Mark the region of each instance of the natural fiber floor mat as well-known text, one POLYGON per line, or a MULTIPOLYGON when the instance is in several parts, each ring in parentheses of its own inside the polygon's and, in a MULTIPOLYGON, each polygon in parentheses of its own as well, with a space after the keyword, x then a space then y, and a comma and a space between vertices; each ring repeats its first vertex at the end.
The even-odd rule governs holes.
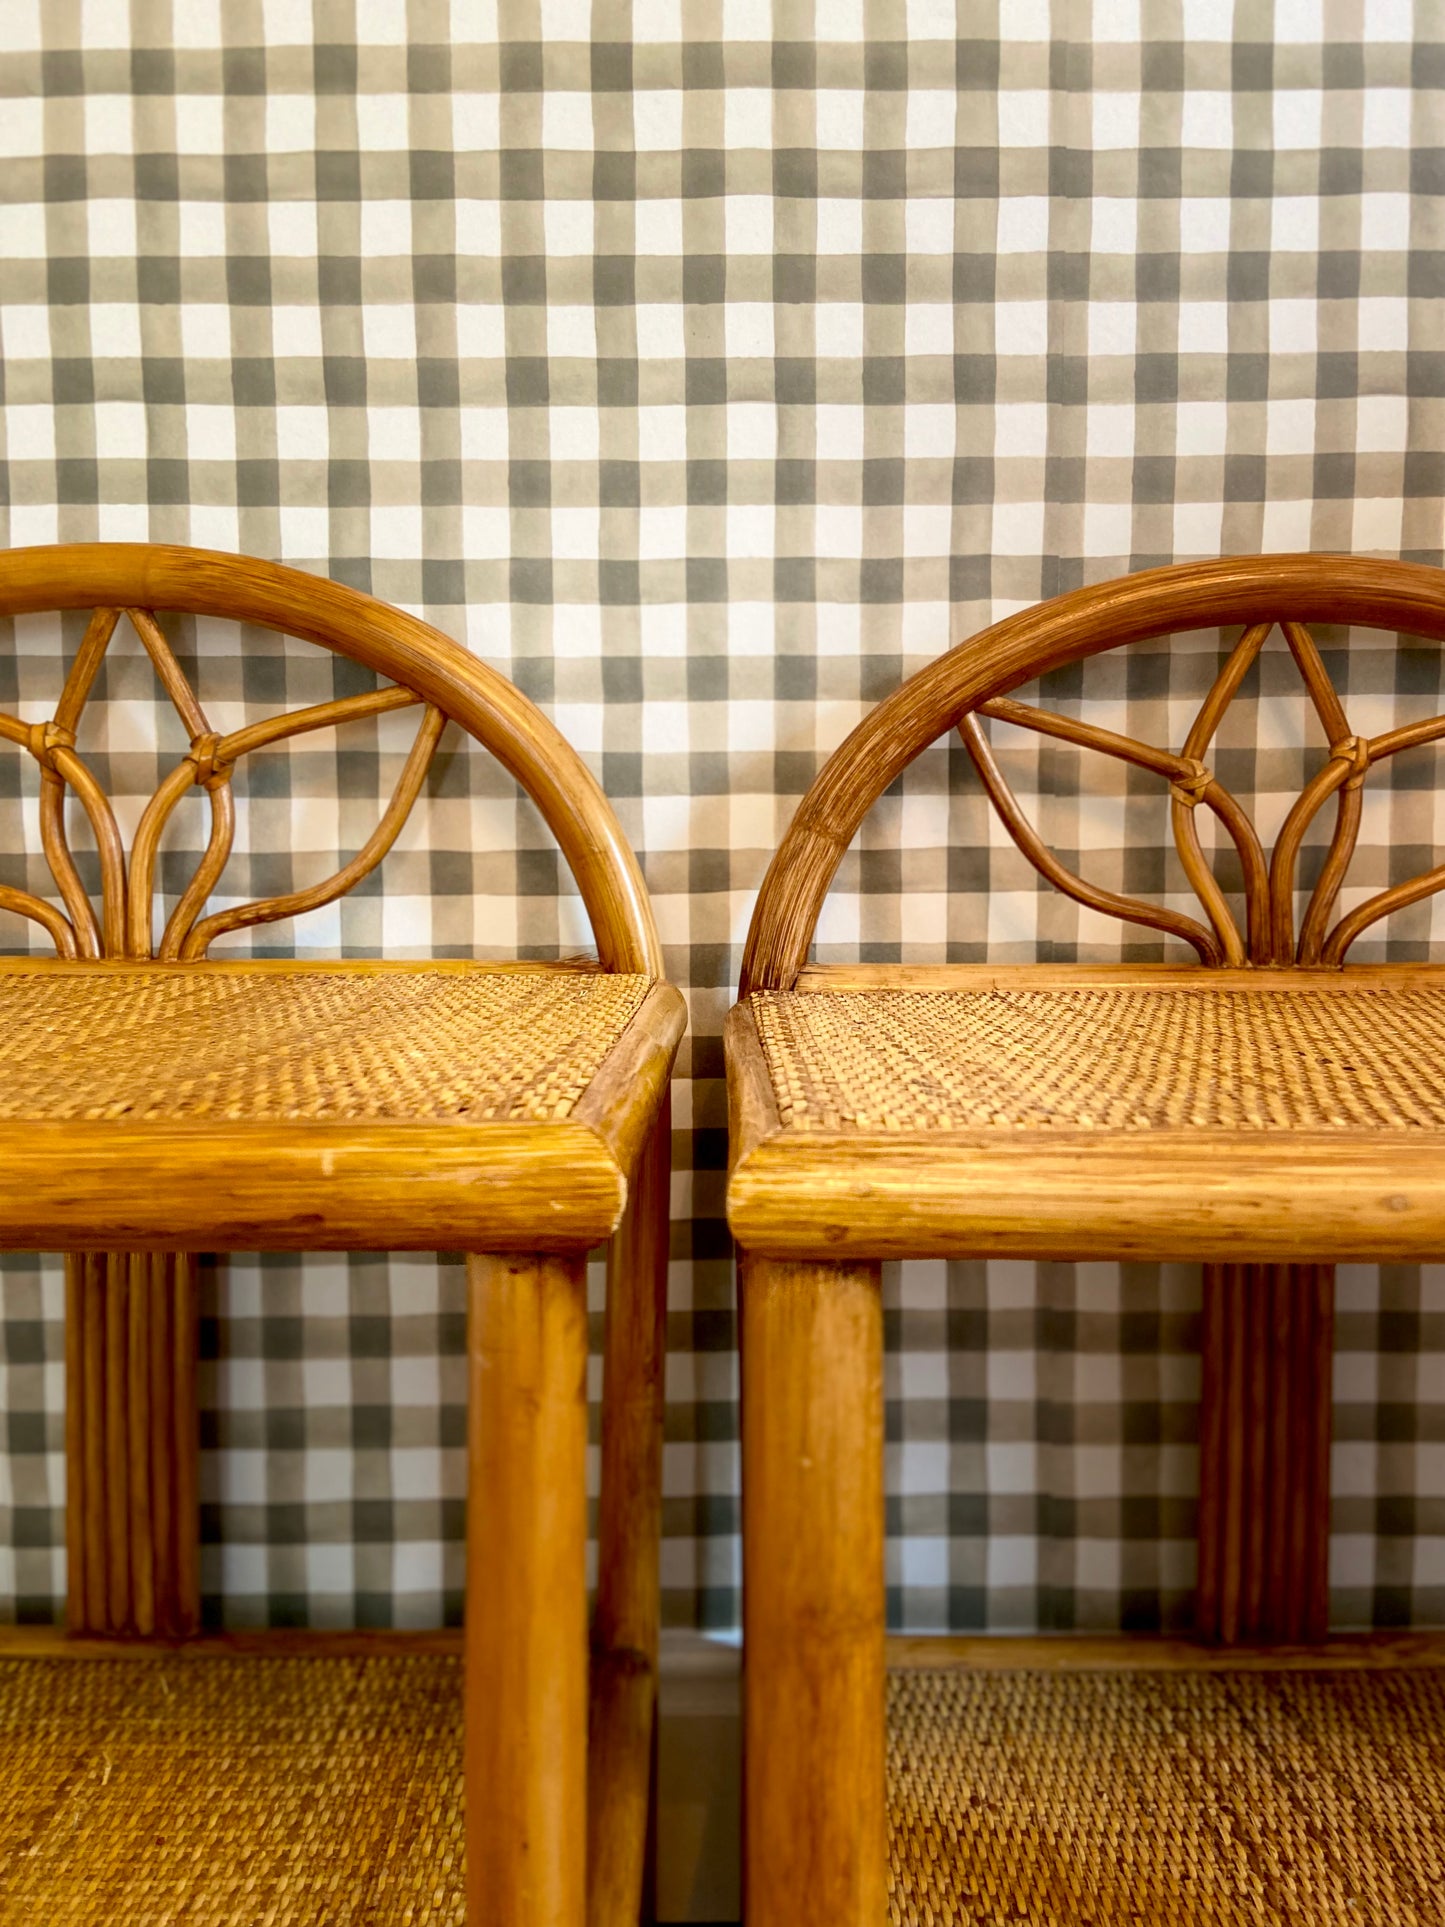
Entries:
MULTIPOLYGON (((897 1672, 890 1681, 891 1921, 927 1927, 1445 1927, 1445 1673, 1424 1669, 1374 1672, 897 1672)), ((464 1927, 460 1663, 451 1657, 107 1660, 0 1660, 0 1927, 464 1927)))
POLYGON ((460 1663, 450 1657, 382 1658, 203 1658, 104 1661, 20 1659, 0 1662, 0 1922, 9 1927, 453 1927, 464 1924, 460 1663))
POLYGON ((1422 1670, 1389 1672, 897 1673, 890 1679, 890 1918, 913 1927, 1203 1927, 1436 1927, 1445 1922, 1445 1674, 1422 1670))

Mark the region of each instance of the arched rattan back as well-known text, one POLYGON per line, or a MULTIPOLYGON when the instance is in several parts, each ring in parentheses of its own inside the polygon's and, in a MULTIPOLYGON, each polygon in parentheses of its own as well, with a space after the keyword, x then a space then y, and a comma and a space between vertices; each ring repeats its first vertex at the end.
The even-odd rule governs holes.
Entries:
POLYGON ((45 927, 62 957, 194 960, 225 930, 297 914, 343 896, 382 859, 407 819, 448 718, 455 720, 506 767, 538 806, 578 884, 604 969, 661 974, 660 948, 639 867, 604 794, 575 751, 519 690, 427 623, 355 590, 290 568, 245 556, 150 544, 78 544, 0 552, 0 616, 87 608, 94 611, 50 721, 34 725, 0 714, 0 736, 29 750, 41 768, 41 830, 44 849, 65 910, 23 891, 0 887, 0 905, 45 927), (234 826, 231 774, 239 757, 298 734, 409 705, 423 710, 413 750, 376 831, 353 860, 323 885, 205 917, 200 914, 230 855, 234 826), (157 610, 248 622, 321 645, 391 678, 394 686, 261 721, 226 736, 216 734, 155 619, 157 610), (189 737, 190 750, 150 799, 127 857, 109 801, 75 749, 76 725, 121 616, 134 626, 189 737), (208 847, 156 945, 152 928, 155 867, 161 834, 176 804, 194 783, 208 790, 213 820, 208 847), (97 840, 102 884, 99 917, 82 884, 64 835, 64 794, 69 786, 84 807, 97 840))
POLYGON ((1361 625, 1445 641, 1445 572, 1424 565, 1350 556, 1280 555, 1174 565, 1074 591, 1005 619, 916 673, 871 712, 831 757, 805 795, 767 873, 755 911, 743 960, 742 991, 791 988, 807 958, 819 913, 839 863, 871 806, 925 747, 958 726, 995 807, 1020 848, 1046 877, 1092 907, 1181 936, 1206 964, 1338 964, 1361 931, 1380 917, 1445 887, 1445 864, 1369 899, 1330 928, 1329 919, 1359 833, 1362 786, 1370 767, 1400 750, 1445 738, 1445 716, 1368 739, 1354 734, 1307 626, 1311 622, 1361 625), (1057 863, 1022 816, 979 725, 978 715, 994 716, 1123 759, 1168 781, 1176 847, 1208 922, 1089 886, 1057 863), (1109 649, 1185 631, 1245 625, 1178 753, 1008 700, 1010 692, 1047 671, 1109 649), (1248 816, 1202 760, 1222 717, 1273 626, 1280 626, 1329 743, 1328 759, 1291 808, 1268 860, 1248 816), (1238 850, 1244 881, 1248 928, 1240 933, 1200 846, 1193 812, 1201 803, 1215 812, 1238 850), (1332 795, 1338 798, 1334 835, 1298 934, 1294 931, 1294 888, 1299 848, 1309 824, 1332 795))

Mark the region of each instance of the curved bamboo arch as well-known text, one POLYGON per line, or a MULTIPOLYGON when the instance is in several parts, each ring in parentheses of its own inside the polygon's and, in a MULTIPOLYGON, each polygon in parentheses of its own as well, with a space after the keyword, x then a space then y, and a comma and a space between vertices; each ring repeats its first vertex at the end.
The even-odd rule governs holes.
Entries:
MULTIPOLYGON (((1343 715, 1332 687, 1314 680, 1318 657, 1302 626, 1313 621, 1369 626, 1445 641, 1445 573, 1427 565, 1343 555, 1294 554, 1235 558, 1170 566, 1079 589, 1006 618, 927 665, 870 712, 828 760, 799 806, 762 883, 744 954, 740 991, 791 988, 807 958, 817 920, 836 870, 871 806, 925 748, 976 712, 1047 671, 1112 648, 1192 629, 1245 625, 1249 631, 1211 693, 1180 759, 1184 778, 1171 781, 1176 834, 1184 857, 1194 836, 1188 818, 1201 800, 1228 813, 1231 804, 1198 757, 1262 639, 1261 625, 1281 625, 1330 741, 1330 777, 1315 780, 1269 881, 1268 917, 1259 917, 1263 876, 1250 857, 1251 921, 1250 959, 1287 961, 1277 950, 1279 909, 1309 814, 1337 792, 1341 817, 1305 927, 1311 960, 1338 961, 1347 942, 1369 921, 1427 892, 1415 883, 1400 885, 1351 914, 1326 944, 1322 923, 1340 883, 1358 819, 1360 782, 1371 759, 1430 737, 1413 727, 1372 744, 1337 729, 1343 715)), ((1444 867, 1432 876, 1432 888, 1445 887, 1444 867)))
MULTIPOLYGON (((88 543, 0 551, 0 616, 78 609, 95 610, 53 722, 24 740, 42 766, 42 821, 57 819, 66 783, 77 790, 105 846, 108 807, 73 748, 73 727, 121 610, 129 613, 193 739, 186 782, 169 781, 165 797, 173 803, 192 780, 211 788, 216 820, 204 865, 209 873, 229 835, 216 782, 226 759, 278 738, 260 725, 224 740, 210 735, 189 691, 149 616, 155 609, 248 622, 322 646, 391 678, 415 700, 459 724, 500 761, 537 805, 579 887, 604 969, 661 974, 660 946, 638 863, 598 782, 554 726, 515 686, 430 625, 359 591, 289 567, 246 556, 167 545, 88 543)), ((104 892, 102 932, 71 865, 56 876, 81 955, 118 954, 140 937, 125 928, 123 860, 111 838, 109 887, 104 892)), ((6 892, 0 907, 18 909, 54 932, 58 912, 21 892, 6 892)), ((180 953, 184 930, 169 948, 180 953)))

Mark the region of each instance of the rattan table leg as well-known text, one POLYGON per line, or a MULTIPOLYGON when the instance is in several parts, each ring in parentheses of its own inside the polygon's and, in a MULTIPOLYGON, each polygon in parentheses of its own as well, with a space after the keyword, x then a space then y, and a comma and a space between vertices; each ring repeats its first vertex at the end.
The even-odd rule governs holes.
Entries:
POLYGON ((193 1253, 74 1253, 67 1258, 66 1326, 67 1624, 75 1632, 131 1637, 186 1638, 200 1625, 197 1364, 199 1297, 197 1259, 193 1253))
POLYGON ((655 1797, 654 1772, 659 1624, 659 1557, 670 1213, 671 1123, 670 1093, 666 1093, 632 1184, 628 1209, 610 1249, 604 1338, 598 1588, 592 1627, 588 1762, 588 1927, 634 1927, 647 1916, 649 1820, 655 1797))
POLYGON ((1195 1620, 1200 1636, 1221 1641, 1319 1642, 1327 1633, 1334 1268, 1328 1265, 1259 1265, 1206 1265, 1204 1275, 1200 1453, 1199 1570, 1195 1620))
POLYGON ((747 1256, 741 1267, 744 1589, 744 1912, 749 1927, 790 1927, 812 1920, 834 1927, 876 1927, 884 1920, 886 1874, 882 1328, 879 1266, 779 1262, 747 1256))
POLYGON ((465 1795, 469 1927, 583 1927, 585 1875, 587 1678, 585 1473, 588 1330, 583 1256, 469 1257, 469 1463, 466 1608, 465 1795))

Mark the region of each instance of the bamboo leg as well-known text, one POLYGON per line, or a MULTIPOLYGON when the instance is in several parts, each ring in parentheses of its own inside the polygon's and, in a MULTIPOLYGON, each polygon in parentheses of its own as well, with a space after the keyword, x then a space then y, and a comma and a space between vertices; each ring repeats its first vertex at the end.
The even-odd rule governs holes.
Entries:
POLYGON ((126 1432, 124 1462, 128 1504, 127 1535, 130 1546, 130 1620, 137 1637, 152 1637, 156 1629, 156 1570, 158 1547, 155 1539, 149 1418, 151 1401, 161 1392, 152 1377, 149 1337, 158 1308, 151 1298, 164 1302, 165 1286, 151 1292, 150 1262, 144 1254, 131 1254, 128 1264, 127 1394, 124 1409, 126 1432))
POLYGON ((85 1429, 83 1418, 85 1407, 84 1283, 83 1260, 72 1257, 66 1263, 66 1504, 67 1582, 66 1623, 71 1630, 82 1630, 86 1620, 86 1544, 85 1518, 86 1500, 85 1429))
POLYGON ((190 1254, 85 1253, 67 1259, 67 1541, 69 1564, 67 1622, 72 1631, 131 1637, 185 1638, 199 1630, 196 1348, 199 1317, 196 1259, 190 1254))
POLYGON ((151 1390, 147 1444, 151 1473, 152 1525, 155 1548, 155 1611, 161 1626, 174 1625, 179 1607, 179 1577, 176 1567, 176 1497, 172 1472, 175 1448, 174 1419, 177 1397, 174 1373, 174 1359, 176 1343, 174 1290, 170 1286, 156 1293, 146 1334, 151 1390))
POLYGON ((465 1717, 465 1783, 469 1927, 583 1927, 585 1874, 587 1677, 585 1476, 587 1329, 583 1257, 473 1257, 468 1260, 470 1385, 465 1717))
POLYGON ((588 1761, 588 1927, 634 1927, 643 1915, 653 1772, 659 1618, 659 1560, 670 1192, 670 1100, 666 1096, 638 1169, 628 1210, 610 1251, 604 1345, 598 1593, 592 1628, 588 1761))
POLYGON ((104 1337, 106 1485, 106 1561, 108 1626, 115 1631, 135 1630, 132 1602, 129 1524, 129 1444, 128 1407, 132 1390, 128 1369, 130 1280, 127 1254, 108 1253, 105 1262, 104 1337))
POLYGON ((107 1554, 106 1453, 105 1295, 107 1260, 103 1254, 87 1254, 81 1259, 68 1261, 80 1267, 83 1314, 79 1338, 81 1357, 76 1376, 83 1386, 81 1411, 83 1478, 75 1482, 84 1507, 80 1528, 84 1541, 84 1615, 73 1630, 110 1631, 106 1577, 107 1554))
POLYGON ((176 1600, 172 1632, 182 1638, 199 1630, 201 1618, 199 1555, 199 1274, 196 1253, 171 1254, 167 1276, 168 1306, 166 1315, 174 1351, 169 1416, 172 1442, 173 1468, 172 1533, 167 1563, 174 1576, 176 1600))
POLYGON ((1314 1642, 1325 1638, 1328 1621, 1328 1516, 1334 1272, 1330 1265, 1221 1265, 1205 1267, 1201 1411, 1200 1536, 1196 1623, 1201 1636, 1227 1643, 1246 1641, 1314 1642))
POLYGON ((810 1919, 838 1927, 876 1927, 884 1919, 886 1876, 882 1331, 879 1267, 783 1262, 747 1257, 741 1268, 744 1586, 744 1911, 749 1927, 790 1927, 810 1919))

